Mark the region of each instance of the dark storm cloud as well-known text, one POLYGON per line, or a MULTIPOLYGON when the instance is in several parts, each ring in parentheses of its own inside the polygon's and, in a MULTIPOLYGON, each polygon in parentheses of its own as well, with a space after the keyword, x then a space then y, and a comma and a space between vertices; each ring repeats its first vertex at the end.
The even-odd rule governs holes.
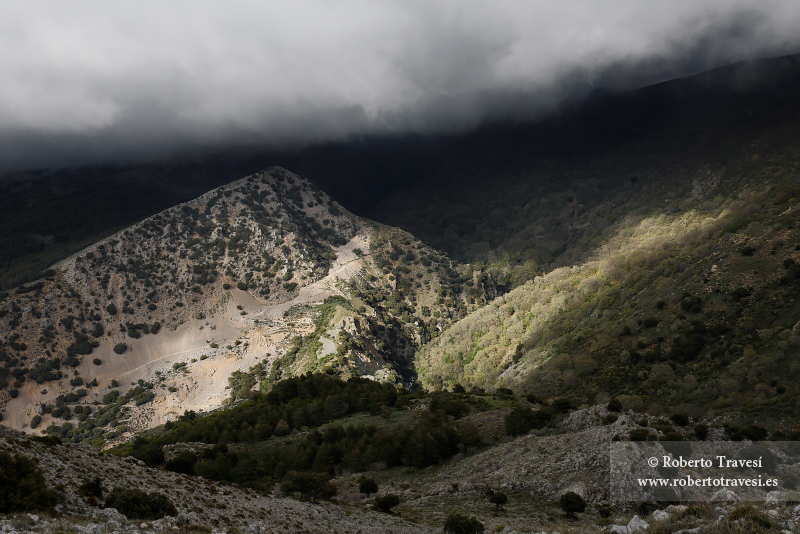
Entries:
POLYGON ((699 71, 734 61, 800 51, 800 4, 794 0, 752 1, 725 0, 652 2, 634 0, 479 2, 457 1, 302 1, 282 2, 189 0, 166 2, 1 2, 0 18, 0 169, 108 161, 146 160, 185 151, 213 149, 236 143, 282 147, 368 134, 454 132, 469 129, 487 120, 534 117, 600 86, 626 88, 699 71))

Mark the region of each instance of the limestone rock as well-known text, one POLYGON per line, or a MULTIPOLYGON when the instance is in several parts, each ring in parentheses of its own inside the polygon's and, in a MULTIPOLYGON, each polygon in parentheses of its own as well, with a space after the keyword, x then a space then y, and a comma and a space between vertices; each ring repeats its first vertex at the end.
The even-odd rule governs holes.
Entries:
POLYGON ((664 521, 669 519, 670 515, 665 511, 661 510, 657 510, 653 512, 652 516, 655 521, 664 521))
POLYGON ((720 490, 716 492, 712 495, 711 500, 713 502, 725 501, 726 502, 739 502, 739 497, 734 492, 726 488, 720 490))
POLYGON ((628 533, 632 533, 641 530, 648 529, 649 525, 646 521, 642 520, 638 515, 635 515, 629 522, 627 526, 628 533))

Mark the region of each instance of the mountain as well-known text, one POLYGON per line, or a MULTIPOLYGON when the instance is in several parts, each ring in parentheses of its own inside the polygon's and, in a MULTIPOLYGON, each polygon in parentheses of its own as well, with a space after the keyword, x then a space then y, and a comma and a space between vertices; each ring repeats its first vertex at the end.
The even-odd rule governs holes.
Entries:
POLYGON ((71 432, 75 439, 101 442, 176 418, 187 410, 209 410, 250 395, 251 388, 267 387, 282 377, 329 369, 343 376, 364 376, 410 386, 414 381, 413 354, 420 345, 472 309, 494 295, 489 279, 467 302, 461 288, 465 279, 452 261, 406 233, 355 217, 309 182, 283 169, 273 168, 213 190, 189 202, 170 208, 95 244, 53 266, 45 278, 6 295, 0 306, 0 327, 5 423, 14 428, 72 427, 71 418, 77 415, 78 425, 71 432))
MULTIPOLYGON (((632 510, 609 499, 607 451, 614 441, 737 441, 756 452, 760 440, 797 441, 800 410, 800 107, 797 98, 798 56, 732 66, 628 93, 597 92, 586 102, 535 125, 495 125, 465 137, 387 140, 317 148, 292 159, 315 183, 284 168, 271 167, 157 212, 123 207, 149 187, 191 198, 188 173, 176 178, 151 169, 126 183, 137 193, 111 195, 109 204, 87 207, 75 202, 76 213, 102 212, 124 229, 83 225, 69 218, 62 243, 51 232, 72 201, 101 199, 75 169, 75 188, 60 190, 63 175, 38 172, 17 176, 2 201, 23 206, 41 227, 3 225, 12 268, 0 301, 0 396, 6 428, 0 431, 0 465, 39 489, 15 494, 26 512, 28 494, 48 513, 60 498, 60 517, 3 519, 3 529, 81 532, 180 529, 194 532, 349 531, 437 532, 456 513, 496 531, 599 531, 630 519, 632 510), (128 500, 177 513, 134 527, 128 500), (555 501, 571 490, 591 504, 577 519, 564 517, 555 501), (19 285, 49 257, 60 258, 38 279, 19 285), (111 493, 115 487, 135 487, 157 494, 111 493), (336 181, 340 203, 319 187, 336 181), (383 507, 396 513, 379 515, 366 509, 383 507), (29 255, 23 249, 33 241, 42 245, 29 255)), ((746 506, 669 507, 647 521, 666 521, 665 533, 713 524, 723 532, 793 527, 800 469, 793 444, 784 444, 772 467, 786 490, 771 496, 768 513, 746 506)), ((209 171, 207 185, 228 175, 209 171)))

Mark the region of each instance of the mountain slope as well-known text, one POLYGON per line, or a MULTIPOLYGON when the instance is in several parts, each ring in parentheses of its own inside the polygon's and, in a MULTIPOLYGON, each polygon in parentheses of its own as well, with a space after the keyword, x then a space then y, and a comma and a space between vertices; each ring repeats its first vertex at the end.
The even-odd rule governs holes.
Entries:
POLYGON ((592 240, 565 238, 558 263, 570 262, 527 282, 460 321, 420 351, 416 363, 422 384, 430 388, 450 387, 457 382, 484 387, 504 386, 546 397, 564 395, 583 402, 606 402, 611 396, 620 396, 627 408, 646 409, 653 413, 681 411, 699 415, 735 408, 795 422, 800 395, 796 387, 800 363, 800 211, 797 206, 799 153, 795 126, 791 135, 779 130, 742 153, 718 150, 695 155, 691 160, 640 168, 639 179, 629 185, 629 197, 600 190, 592 202, 605 209, 558 211, 559 192, 541 197, 540 206, 554 205, 548 212, 573 230, 586 225, 592 240))
POLYGON ((205 410, 245 396, 260 382, 331 367, 342 376, 369 375, 381 380, 410 384, 414 379, 412 356, 416 347, 468 311, 461 292, 462 277, 450 260, 402 232, 363 220, 349 213, 308 182, 278 167, 211 191, 194 200, 159 213, 55 265, 46 279, 18 290, 0 305, 0 336, 3 340, 5 423, 19 430, 29 424, 68 433, 74 413, 82 423, 73 432, 75 439, 115 439, 120 433, 165 422, 189 410, 205 410), (402 258, 419 257, 418 265, 401 266, 402 258))
MULTIPOLYGON (((31 441, 24 434, 0 428, 0 450, 11 450, 24 457, 33 458, 50 488, 56 488, 61 495, 59 506, 63 520, 74 522, 67 531, 83 528, 89 523, 106 532, 138 530, 143 521, 129 520, 113 508, 100 509, 97 499, 80 491, 82 485, 98 477, 105 497, 115 488, 133 489, 164 494, 175 506, 178 515, 148 522, 145 531, 158 531, 182 527, 189 530, 210 532, 212 527, 219 533, 233 528, 272 532, 395 532, 422 533, 430 530, 395 516, 369 511, 353 506, 303 502, 290 498, 270 495, 231 485, 224 485, 203 479, 147 467, 137 460, 100 453, 91 447, 71 444, 55 445, 31 441)), ((40 524, 35 526, 46 531, 65 531, 64 525, 40 524)))

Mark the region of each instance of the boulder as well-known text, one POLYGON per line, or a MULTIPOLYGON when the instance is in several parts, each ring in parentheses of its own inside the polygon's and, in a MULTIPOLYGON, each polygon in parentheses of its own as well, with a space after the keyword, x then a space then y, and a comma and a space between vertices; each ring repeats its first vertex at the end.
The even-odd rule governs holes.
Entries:
POLYGON ((768 493, 765 497, 764 504, 767 506, 775 506, 787 500, 787 496, 784 491, 776 490, 768 493))
POLYGON ((687 507, 688 506, 682 505, 671 505, 666 508, 666 510, 669 514, 674 515, 682 513, 686 511, 687 507))
POLYGON ((628 533, 632 533, 641 530, 647 529, 649 525, 646 521, 642 520, 638 515, 635 515, 629 522, 627 526, 628 533))
POLYGON ((98 517, 103 517, 111 521, 115 521, 119 523, 123 523, 126 521, 126 517, 114 508, 106 508, 100 509, 97 512, 98 517))
POLYGON ((657 510, 653 512, 652 517, 655 521, 664 521, 669 519, 670 515, 670 514, 663 510, 657 510))
POLYGON ((718 502, 722 501, 727 502, 737 502, 741 499, 732 491, 726 488, 724 488, 714 493, 711 498, 711 502, 718 502))

